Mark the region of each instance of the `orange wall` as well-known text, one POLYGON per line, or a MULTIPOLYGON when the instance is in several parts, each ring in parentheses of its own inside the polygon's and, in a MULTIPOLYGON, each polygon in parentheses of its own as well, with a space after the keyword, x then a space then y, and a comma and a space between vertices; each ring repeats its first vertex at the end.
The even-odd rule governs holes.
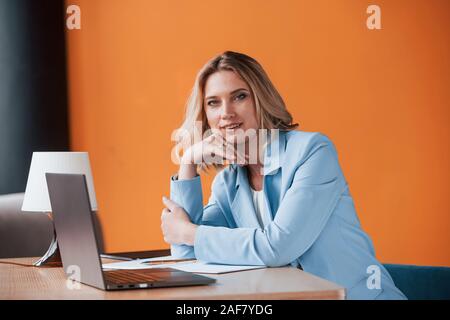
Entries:
MULTIPOLYGON (((282 94, 302 130, 324 132, 335 142, 363 227, 373 239, 378 259, 387 262, 450 266, 449 140, 450 72, 450 1, 322 1, 238 0, 218 1, 80 0, 67 2, 81 7, 81 30, 68 31, 68 50, 71 139, 72 149, 89 151, 108 252, 165 248, 160 229, 161 196, 169 194, 169 176, 178 169, 170 160, 171 132, 181 123, 185 102, 197 71, 207 59, 226 49, 247 53, 261 62, 282 94), (371 31, 366 28, 366 8, 370 3, 381 6, 382 30, 371 31)), ((204 179, 204 194, 208 195, 211 176, 204 179)))

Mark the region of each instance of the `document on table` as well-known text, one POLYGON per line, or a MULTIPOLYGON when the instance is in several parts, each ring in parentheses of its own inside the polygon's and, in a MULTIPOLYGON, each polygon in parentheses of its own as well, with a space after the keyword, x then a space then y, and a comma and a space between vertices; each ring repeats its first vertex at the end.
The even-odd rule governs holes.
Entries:
POLYGON ((213 264, 195 260, 186 261, 184 260, 157 264, 150 264, 153 262, 167 261, 172 257, 159 257, 157 258, 153 258, 129 261, 110 263, 103 264, 103 269, 126 269, 131 270, 155 268, 171 268, 187 272, 195 273, 218 274, 255 269, 265 268, 265 266, 254 266, 232 265, 213 264))
MULTIPOLYGON (((145 269, 157 267, 163 267, 168 264, 172 265, 177 263, 186 262, 186 259, 177 259, 171 256, 164 256, 162 257, 158 257, 141 259, 137 259, 130 261, 117 262, 111 263, 107 263, 102 265, 104 269, 125 269, 132 270, 141 269, 145 269), (156 264, 150 264, 154 262, 156 264)), ((192 259, 191 261, 196 261, 192 259)))
POLYGON ((184 263, 179 263, 169 267, 179 270, 194 273, 217 274, 219 274, 240 271, 257 269, 266 268, 265 266, 254 266, 232 265, 227 265, 206 263, 201 261, 194 261, 190 262, 184 263))

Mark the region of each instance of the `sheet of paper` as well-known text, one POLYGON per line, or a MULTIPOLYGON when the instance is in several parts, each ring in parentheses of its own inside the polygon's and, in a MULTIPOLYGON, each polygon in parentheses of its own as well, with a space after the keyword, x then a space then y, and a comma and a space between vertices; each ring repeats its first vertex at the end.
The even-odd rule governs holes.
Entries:
POLYGON ((139 260, 134 260, 130 261, 127 261, 110 263, 106 263, 102 264, 103 269, 122 269, 131 270, 142 269, 151 268, 151 266, 146 264, 141 263, 139 260))
POLYGON ((263 266, 253 266, 231 265, 213 264, 207 263, 200 261, 193 261, 195 262, 183 263, 179 263, 169 267, 179 270, 194 273, 217 274, 226 273, 240 271, 265 268, 267 267, 263 266))
MULTIPOLYGON (((183 271, 194 273, 219 274, 224 273, 248 270, 263 268, 266 266, 251 266, 231 265, 211 264, 200 261, 194 261, 182 262, 159 264, 154 265, 146 263, 141 260, 134 260, 132 261, 127 261, 103 264, 103 269, 124 269, 133 270, 155 268, 171 268, 183 271)), ((160 259, 161 260, 165 261, 166 260, 160 259)))
POLYGON ((176 263, 185 262, 187 259, 178 259, 171 256, 163 256, 161 257, 157 257, 141 259, 137 259, 129 261, 124 261, 111 263, 107 263, 103 264, 103 269, 127 269, 131 270, 138 269, 144 269, 156 267, 164 267, 168 264, 172 265, 172 264, 176 263), (146 262, 156 262, 161 264, 153 266, 149 264, 146 264, 146 262), (164 264, 161 262, 168 262, 164 264))
POLYGON ((183 261, 187 259, 181 259, 175 258, 172 256, 163 256, 161 257, 155 257, 151 258, 139 259, 141 262, 145 262, 162 261, 183 261))

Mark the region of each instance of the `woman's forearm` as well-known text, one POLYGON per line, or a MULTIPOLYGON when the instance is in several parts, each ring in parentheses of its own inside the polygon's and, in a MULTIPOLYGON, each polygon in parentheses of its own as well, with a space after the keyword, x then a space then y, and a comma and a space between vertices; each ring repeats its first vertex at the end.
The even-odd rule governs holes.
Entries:
POLYGON ((178 179, 180 180, 184 180, 191 179, 197 176, 197 167, 195 163, 195 161, 193 161, 192 156, 190 150, 182 157, 178 175, 178 179))
POLYGON ((179 169, 178 178, 180 180, 184 180, 191 179, 197 176, 197 172, 196 165, 192 164, 181 164, 179 169))
MULTIPOLYGON (((193 183, 196 184, 200 182, 192 179, 199 175, 197 173, 197 168, 195 164, 184 162, 182 159, 178 174, 178 179, 171 180, 171 199, 179 203, 183 203, 181 193, 174 191, 179 189, 179 187, 175 187, 175 184, 181 184, 188 183, 189 185, 193 183), (189 180, 183 182, 182 180, 189 180)), ((194 245, 197 225, 193 223, 190 227, 185 229, 183 233, 184 235, 184 242, 186 245, 171 244, 171 255, 180 258, 195 258, 195 254, 192 246, 194 245)), ((189 204, 184 208, 187 212, 192 212, 197 213, 196 207, 202 206, 201 196, 197 201, 187 203, 189 204)), ((194 214, 188 218, 194 223, 201 221, 201 215, 197 217, 198 215, 194 214)), ((194 195, 190 198, 195 198, 195 193, 194 195)), ((199 189, 201 195, 201 186, 199 189)))

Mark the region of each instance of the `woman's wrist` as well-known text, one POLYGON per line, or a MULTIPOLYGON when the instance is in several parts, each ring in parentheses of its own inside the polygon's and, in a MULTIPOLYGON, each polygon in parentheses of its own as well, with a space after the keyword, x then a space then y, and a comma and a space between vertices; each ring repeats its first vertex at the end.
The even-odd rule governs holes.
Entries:
POLYGON ((197 176, 197 167, 194 161, 193 161, 191 153, 189 149, 183 156, 181 160, 181 162, 179 170, 178 179, 181 180, 191 179, 197 176))
POLYGON ((178 178, 180 180, 186 180, 191 179, 197 176, 197 172, 196 165, 190 164, 181 164, 179 169, 178 178))
POLYGON ((193 246, 195 242, 195 236, 198 225, 191 223, 192 224, 187 225, 184 236, 184 243, 190 246, 193 246))

